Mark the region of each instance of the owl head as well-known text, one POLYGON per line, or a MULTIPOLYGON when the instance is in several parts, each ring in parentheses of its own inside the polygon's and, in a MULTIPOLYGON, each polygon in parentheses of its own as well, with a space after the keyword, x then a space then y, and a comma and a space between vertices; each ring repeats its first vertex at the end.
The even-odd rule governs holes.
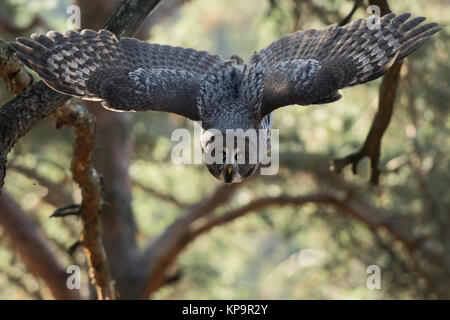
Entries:
POLYGON ((248 130, 244 131, 240 129, 234 130, 220 130, 210 129, 202 131, 201 143, 203 159, 210 173, 218 179, 226 183, 237 183, 242 181, 251 176, 256 171, 260 164, 262 152, 265 152, 267 144, 267 137, 255 130, 248 130))

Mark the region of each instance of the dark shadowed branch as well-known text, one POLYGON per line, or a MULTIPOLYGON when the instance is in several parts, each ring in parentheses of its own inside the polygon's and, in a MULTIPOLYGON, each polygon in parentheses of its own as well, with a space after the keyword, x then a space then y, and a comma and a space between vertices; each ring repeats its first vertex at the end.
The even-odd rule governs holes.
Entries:
POLYGON ((114 33, 119 37, 130 36, 134 35, 152 10, 158 5, 161 0, 128 0, 126 1, 121 1, 118 7, 115 12, 107 22, 104 28, 114 33))
POLYGON ((338 25, 341 26, 343 26, 350 22, 353 16, 356 11, 362 4, 363 0, 354 0, 354 4, 351 10, 348 15, 341 20, 338 25))
POLYGON ((370 159, 371 167, 371 173, 370 182, 375 185, 379 183, 379 174, 380 176, 379 162, 381 150, 381 144, 383 136, 390 122, 392 116, 398 82, 400 77, 400 70, 403 62, 398 62, 389 70, 383 78, 379 93, 379 99, 378 110, 375 116, 368 134, 360 150, 345 157, 333 160, 333 166, 335 171, 339 173, 344 168, 349 165, 352 165, 352 170, 354 174, 357 174, 357 165, 364 157, 368 157, 370 159))

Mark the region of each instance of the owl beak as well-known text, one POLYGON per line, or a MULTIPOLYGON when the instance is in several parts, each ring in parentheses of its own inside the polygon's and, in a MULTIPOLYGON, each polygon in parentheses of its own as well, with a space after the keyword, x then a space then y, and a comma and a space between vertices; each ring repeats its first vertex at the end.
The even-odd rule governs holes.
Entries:
POLYGON ((226 172, 224 174, 224 179, 226 183, 231 183, 233 178, 232 172, 232 168, 230 165, 226 170, 226 172))

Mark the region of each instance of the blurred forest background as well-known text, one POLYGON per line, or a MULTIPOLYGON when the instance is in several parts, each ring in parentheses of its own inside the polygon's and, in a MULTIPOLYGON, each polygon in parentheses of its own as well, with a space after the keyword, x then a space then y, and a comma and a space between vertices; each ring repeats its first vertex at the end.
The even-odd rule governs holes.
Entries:
MULTIPOLYGON (((98 128, 95 167, 103 175, 106 203, 102 211, 104 244, 115 285, 121 298, 186 299, 450 299, 450 200, 449 135, 450 123, 448 119, 450 63, 450 0, 423 1, 390 1, 391 10, 396 13, 409 12, 440 24, 444 28, 411 56, 403 65, 392 120, 382 142, 380 183, 376 187, 369 183, 370 165, 367 159, 359 163, 357 176, 347 167, 340 175, 330 171, 328 160, 345 156, 360 149, 377 109, 380 80, 342 91, 343 98, 334 104, 307 107, 291 106, 275 112, 275 128, 280 128, 280 170, 277 175, 256 177, 243 184, 225 188, 211 176, 203 165, 175 165, 170 160, 172 130, 183 127, 193 130, 193 123, 178 116, 159 113, 114 113, 101 108, 94 102, 85 105, 97 119, 98 128), (369 290, 366 285, 368 265, 379 265, 381 272, 381 290, 369 290)), ((18 142, 9 155, 7 175, 0 202, 0 299, 94 298, 95 292, 89 284, 85 255, 79 248, 67 251, 79 237, 81 226, 78 217, 48 219, 57 208, 81 202, 81 194, 70 173, 74 137, 71 128, 56 129, 54 117, 49 117, 18 142), (66 267, 73 264, 83 266, 82 287, 76 294, 64 292, 66 267), (33 235, 38 243, 22 243, 21 233, 33 235)), ((247 60, 251 54, 283 35, 298 29, 321 28, 341 21, 353 10, 354 0, 163 0, 135 36, 151 42, 208 50, 228 58, 235 53, 247 60)), ((51 0, 0 0, 0 37, 5 41, 53 29, 61 32, 66 29, 67 8, 73 1, 51 0)), ((119 1, 80 0, 82 28, 100 29, 119 1)), ((356 1, 360 5, 351 19, 368 17, 366 1, 356 1)), ((10 100, 13 95, 0 83, 0 106, 10 100)))

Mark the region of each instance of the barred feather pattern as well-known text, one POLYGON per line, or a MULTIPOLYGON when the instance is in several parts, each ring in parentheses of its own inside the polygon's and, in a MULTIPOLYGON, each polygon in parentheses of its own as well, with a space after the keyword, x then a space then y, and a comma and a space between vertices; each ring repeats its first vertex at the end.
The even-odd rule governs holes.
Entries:
POLYGON ((32 39, 18 38, 16 42, 11 44, 19 57, 43 79, 49 86, 58 91, 87 100, 102 100, 105 107, 121 111, 153 110, 177 113, 199 121, 199 114, 196 104, 196 100, 203 77, 236 63, 232 61, 225 61, 220 56, 201 51, 165 45, 151 44, 131 38, 123 38, 119 41, 114 34, 105 30, 96 31, 85 30, 81 32, 67 31, 63 34, 51 31, 45 35, 32 35, 32 39))
POLYGON ((333 102, 341 97, 338 90, 376 79, 385 73, 392 65, 410 54, 440 28, 434 23, 420 25, 426 19, 422 17, 410 19, 410 13, 398 15, 389 14, 382 17, 378 26, 371 24, 365 19, 356 20, 342 27, 332 25, 322 30, 298 31, 283 37, 251 57, 247 65, 238 59, 224 60, 220 56, 197 50, 148 43, 130 38, 117 39, 115 35, 105 30, 96 31, 84 30, 80 33, 73 31, 62 33, 51 31, 45 35, 32 35, 32 39, 22 38, 11 44, 19 57, 51 87, 60 92, 89 100, 100 100, 105 107, 121 111, 153 110, 176 113, 194 120, 200 120, 208 126, 223 128, 240 128, 260 127, 262 119, 277 108, 292 104, 308 105, 333 102))
POLYGON ((263 116, 279 107, 291 104, 297 104, 304 105, 326 103, 338 100, 341 96, 337 90, 371 81, 381 76, 395 63, 406 57, 418 48, 433 34, 440 30, 436 23, 431 23, 419 26, 426 18, 420 17, 410 19, 409 12, 397 16, 392 13, 384 16, 380 19, 378 25, 374 25, 365 19, 356 20, 342 27, 332 25, 323 30, 298 31, 283 37, 252 56, 248 65, 259 64, 265 69, 264 88, 262 111, 263 116))

